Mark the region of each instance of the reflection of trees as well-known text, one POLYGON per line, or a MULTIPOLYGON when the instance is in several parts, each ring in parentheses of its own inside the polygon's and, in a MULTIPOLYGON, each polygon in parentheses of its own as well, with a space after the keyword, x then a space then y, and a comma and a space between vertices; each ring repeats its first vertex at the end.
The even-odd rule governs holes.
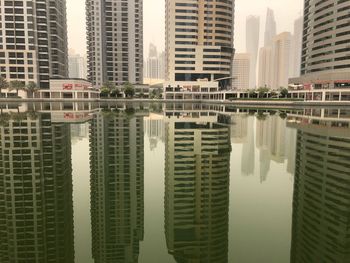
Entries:
POLYGON ((260 121, 265 121, 267 119, 268 115, 266 113, 262 112, 258 112, 256 116, 256 118, 260 121))

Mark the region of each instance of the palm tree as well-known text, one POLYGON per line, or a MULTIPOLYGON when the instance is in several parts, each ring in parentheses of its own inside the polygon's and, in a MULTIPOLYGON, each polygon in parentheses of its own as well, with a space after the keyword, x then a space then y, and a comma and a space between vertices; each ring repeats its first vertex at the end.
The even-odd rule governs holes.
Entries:
POLYGON ((6 89, 10 86, 9 85, 6 79, 1 76, 0 77, 0 97, 2 97, 2 89, 6 89))
POLYGON ((29 97, 33 98, 34 93, 39 89, 36 83, 32 81, 28 83, 25 88, 27 92, 28 93, 32 95, 29 97))
POLYGON ((16 92, 17 98, 18 96, 19 90, 23 90, 25 87, 25 86, 24 82, 17 80, 13 80, 15 81, 11 81, 10 84, 10 91, 13 90, 17 91, 16 92))

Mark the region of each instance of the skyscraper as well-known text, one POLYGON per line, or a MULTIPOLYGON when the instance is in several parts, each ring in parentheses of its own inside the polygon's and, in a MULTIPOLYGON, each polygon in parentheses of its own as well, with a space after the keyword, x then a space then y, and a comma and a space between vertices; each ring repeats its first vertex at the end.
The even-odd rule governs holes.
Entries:
POLYGON ((248 53, 238 53, 234 55, 233 66, 232 76, 233 78, 232 82, 232 86, 234 89, 241 90, 246 90, 252 87, 249 85, 250 81, 251 65, 251 55, 248 53))
POLYGON ((139 247, 144 235, 144 130, 143 116, 133 115, 133 110, 129 109, 124 112, 97 113, 93 117, 90 130, 91 181, 91 213, 92 235, 92 253, 95 263, 114 262, 137 262, 139 254, 139 247))
POLYGON ((159 70, 159 60, 157 48, 154 44, 151 43, 149 47, 149 52, 147 60, 147 73, 146 77, 152 79, 157 79, 160 77, 158 76, 159 70))
POLYGON ((270 87, 272 80, 273 65, 272 64, 272 48, 273 47, 269 46, 268 47, 264 47, 260 48, 259 55, 258 79, 258 86, 261 87, 270 87))
POLYGON ((2 37, 0 43, 0 74, 9 81, 18 80, 27 83, 31 81, 36 82, 41 89, 49 89, 49 78, 68 78, 68 72, 67 28, 66 21, 66 0, 11 1, 1 0, 0 17, 0 34, 2 37))
POLYGON ((267 11, 265 28, 264 39, 264 47, 261 48, 259 52, 259 57, 258 80, 258 87, 271 87, 272 85, 274 72, 272 47, 273 45, 273 39, 276 35, 276 23, 274 15, 274 11, 268 8, 267 11))
POLYGON ((135 83, 143 83, 143 0, 130 0, 126 1, 120 0, 86 0, 88 57, 88 78, 96 87, 100 87, 106 82, 111 82, 117 85, 120 85, 126 82, 135 83))
POLYGON ((166 48, 166 79, 171 82, 180 81, 195 81, 199 79, 207 79, 211 81, 231 76, 231 68, 234 49, 233 48, 234 0, 230 0, 217 2, 209 2, 205 0, 192 1, 178 0, 166 0, 166 48))
POLYGON ((264 39, 264 46, 267 47, 267 46, 271 46, 273 38, 277 34, 276 23, 275 19, 274 12, 272 9, 268 8, 267 11, 265 28, 264 39))
POLYGON ((68 59, 69 63, 69 77, 72 78, 79 78, 86 79, 87 76, 85 75, 87 74, 86 69, 86 62, 84 57, 80 55, 75 53, 74 50, 69 50, 69 55, 68 59))
POLYGON ((158 73, 159 80, 160 79, 165 80, 165 69, 166 71, 165 63, 166 65, 165 51, 161 51, 158 57, 159 62, 158 73))
MULTIPOLYGON (((301 72, 301 77, 296 79, 291 79, 289 83, 302 85, 306 89, 314 88, 315 89, 339 89, 344 88, 348 89, 350 86, 350 66, 349 45, 350 41, 349 22, 349 17, 350 1, 321 0, 309 1, 306 0, 304 6, 304 23, 302 43, 301 72)), ((325 94, 323 98, 325 100, 325 94)))
POLYGON ((23 113, 12 115, 1 115, 3 121, 0 127, 1 134, 7 134, 0 139, 0 262, 61 262, 74 263, 73 203, 72 198, 72 174, 70 130, 68 124, 52 123, 50 114, 46 113, 33 116, 23 113))
POLYGON ((281 87, 288 87, 288 79, 290 75, 291 65, 291 44, 292 38, 290 32, 284 32, 277 35, 272 38, 270 46, 264 47, 260 49, 259 60, 259 87, 268 87, 274 89, 278 89, 281 87))
POLYGON ((273 38, 272 43, 272 77, 271 81, 270 88, 274 89, 278 89, 281 87, 288 87, 288 79, 290 75, 291 59, 291 34, 288 32, 284 32, 279 34, 273 38))
POLYGON ((254 16, 248 16, 246 22, 246 52, 249 53, 251 58, 250 63, 250 73, 249 88, 255 89, 256 85, 257 71, 256 73, 259 47, 260 33, 260 17, 254 16))
POLYGON ((303 33, 303 17, 301 17, 294 21, 294 30, 292 38, 291 51, 291 72, 290 76, 292 77, 296 77, 300 76, 301 62, 302 41, 303 33))
POLYGON ((168 251, 178 263, 197 262, 205 262, 228 263, 228 237, 229 181, 230 154, 231 148, 229 127, 218 123, 218 116, 207 116, 193 119, 186 117, 170 116, 165 121, 166 129, 165 168, 165 232, 168 251))

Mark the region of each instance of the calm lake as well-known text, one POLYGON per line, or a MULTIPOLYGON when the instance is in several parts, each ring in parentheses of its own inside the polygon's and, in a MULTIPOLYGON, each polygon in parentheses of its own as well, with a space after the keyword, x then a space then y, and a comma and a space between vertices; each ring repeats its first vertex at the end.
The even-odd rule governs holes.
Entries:
POLYGON ((0 105, 0 262, 43 263, 49 262, 104 263, 201 263, 285 263, 350 262, 350 108, 255 109, 195 104, 119 104, 105 105, 85 103, 35 103, 37 104, 0 105))

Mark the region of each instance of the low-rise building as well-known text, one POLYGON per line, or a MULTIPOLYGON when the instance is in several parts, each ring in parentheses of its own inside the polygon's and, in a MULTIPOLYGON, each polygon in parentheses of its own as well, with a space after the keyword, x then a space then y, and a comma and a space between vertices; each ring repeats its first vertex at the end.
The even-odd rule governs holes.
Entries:
POLYGON ((82 79, 50 79, 50 89, 46 90, 40 90, 34 93, 34 99, 95 99, 99 98, 100 94, 100 90, 92 87, 92 85, 89 81, 82 79))
POLYGON ((219 82, 210 81, 204 80, 197 81, 175 82, 164 82, 164 98, 167 100, 224 100, 224 94, 219 88, 219 82))

